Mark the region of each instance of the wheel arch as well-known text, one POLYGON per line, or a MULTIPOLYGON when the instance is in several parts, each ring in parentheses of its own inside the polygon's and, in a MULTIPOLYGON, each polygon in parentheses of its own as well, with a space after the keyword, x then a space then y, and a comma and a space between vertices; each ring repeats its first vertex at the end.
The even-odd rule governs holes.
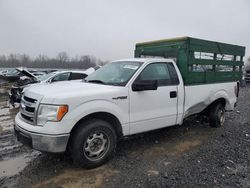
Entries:
POLYGON ((227 100, 225 98, 221 97, 215 100, 206 107, 203 112, 207 113, 205 114, 209 113, 210 108, 214 105, 218 103, 221 103, 225 108, 227 104, 227 100))
POLYGON ((227 101, 225 98, 221 97, 222 98, 219 98, 212 102, 209 106, 210 106, 216 103, 221 103, 225 108, 227 101))
POLYGON ((121 124, 118 118, 114 115, 108 112, 100 111, 102 112, 95 112, 87 115, 81 118, 73 127, 70 132, 70 140, 74 133, 79 127, 84 126, 82 123, 88 121, 92 119, 98 119, 103 120, 109 123, 115 131, 117 135, 118 139, 122 137, 123 137, 123 133, 121 124))

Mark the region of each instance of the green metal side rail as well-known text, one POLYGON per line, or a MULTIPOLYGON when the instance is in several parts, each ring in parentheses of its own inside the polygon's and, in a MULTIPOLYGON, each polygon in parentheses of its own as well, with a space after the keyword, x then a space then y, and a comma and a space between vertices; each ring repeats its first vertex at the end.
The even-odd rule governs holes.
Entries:
POLYGON ((192 38, 190 37, 180 37, 182 38, 177 38, 162 40, 148 42, 136 44, 135 57, 156 57, 173 58, 175 59, 183 77, 185 85, 189 85, 209 83, 219 83, 224 82, 237 81, 241 79, 242 75, 243 58, 245 54, 245 47, 223 43, 192 38))

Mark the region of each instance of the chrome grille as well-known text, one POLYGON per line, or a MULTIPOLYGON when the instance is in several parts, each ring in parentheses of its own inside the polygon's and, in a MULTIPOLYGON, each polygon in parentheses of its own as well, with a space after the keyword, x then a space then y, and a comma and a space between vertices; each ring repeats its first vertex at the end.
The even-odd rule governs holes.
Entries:
POLYGON ((24 100, 31 103, 34 103, 38 100, 34 99, 24 96, 24 100))
POLYGON ((20 112, 22 119, 28 123, 33 124, 35 123, 35 116, 36 106, 37 100, 35 99, 24 96, 23 96, 21 101, 20 112))

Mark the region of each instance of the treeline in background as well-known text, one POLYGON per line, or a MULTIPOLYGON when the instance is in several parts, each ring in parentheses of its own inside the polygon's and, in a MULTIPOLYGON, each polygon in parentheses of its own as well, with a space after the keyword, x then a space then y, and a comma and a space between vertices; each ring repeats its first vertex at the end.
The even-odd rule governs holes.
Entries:
POLYGON ((0 55, 0 68, 12 68, 17 67, 38 68, 62 68, 81 69, 86 69, 90 67, 94 67, 97 65, 101 65, 101 66, 107 63, 107 62, 101 60, 94 57, 95 56, 85 55, 77 56, 73 58, 69 57, 69 55, 65 52, 61 52, 54 58, 49 58, 48 56, 44 55, 38 55, 37 57, 33 58, 26 54, 10 54, 6 56, 7 55, 0 55))

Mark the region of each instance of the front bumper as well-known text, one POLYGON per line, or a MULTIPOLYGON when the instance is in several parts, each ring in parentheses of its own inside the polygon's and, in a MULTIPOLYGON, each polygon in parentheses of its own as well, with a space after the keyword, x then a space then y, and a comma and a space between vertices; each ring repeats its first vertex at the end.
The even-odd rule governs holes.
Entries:
POLYGON ((19 141, 25 145, 29 146, 36 150, 44 152, 57 153, 61 153, 66 151, 67 145, 69 138, 70 135, 68 134, 52 135, 35 133, 28 131, 22 128, 15 122, 14 128, 15 136, 16 136, 18 141, 19 141))

